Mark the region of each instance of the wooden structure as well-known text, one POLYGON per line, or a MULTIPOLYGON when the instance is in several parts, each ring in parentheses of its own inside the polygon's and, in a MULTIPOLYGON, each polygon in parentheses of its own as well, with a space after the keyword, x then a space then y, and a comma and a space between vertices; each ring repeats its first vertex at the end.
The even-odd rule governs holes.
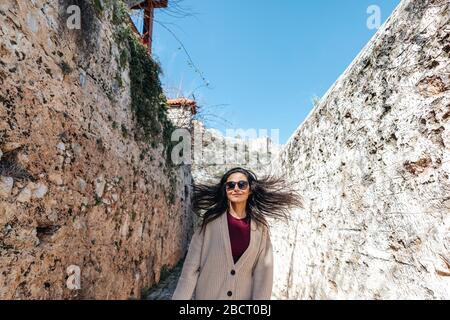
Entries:
POLYGON ((130 10, 137 10, 141 9, 144 13, 143 29, 142 33, 138 31, 136 26, 130 16, 130 21, 135 32, 139 34, 141 38, 143 44, 147 46, 149 54, 153 53, 152 52, 152 46, 153 28, 154 10, 160 8, 166 8, 168 5, 168 0, 124 0, 130 10))

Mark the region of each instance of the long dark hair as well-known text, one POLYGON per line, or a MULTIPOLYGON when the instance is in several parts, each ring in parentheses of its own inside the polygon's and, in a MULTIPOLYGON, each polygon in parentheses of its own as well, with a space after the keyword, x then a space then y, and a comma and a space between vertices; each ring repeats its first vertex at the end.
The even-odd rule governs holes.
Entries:
POLYGON ((243 173, 247 178, 251 192, 247 200, 246 209, 247 215, 268 228, 267 217, 279 219, 289 219, 288 213, 290 208, 299 207, 303 207, 303 201, 297 190, 294 189, 291 184, 282 178, 269 175, 259 180, 255 173, 250 170, 239 167, 236 167, 226 172, 218 183, 214 185, 198 184, 193 184, 193 199, 192 210, 199 216, 203 218, 201 228, 202 232, 208 223, 216 219, 228 209, 229 203, 226 192, 225 184, 229 176, 234 173, 243 173), (204 214, 199 213, 205 210, 204 214))

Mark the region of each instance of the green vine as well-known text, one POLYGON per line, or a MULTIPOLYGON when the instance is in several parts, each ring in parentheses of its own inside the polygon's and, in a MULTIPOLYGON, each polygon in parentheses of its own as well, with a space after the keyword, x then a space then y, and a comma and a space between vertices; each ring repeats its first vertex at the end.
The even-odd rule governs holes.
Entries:
POLYGON ((124 1, 115 0, 113 3, 112 23, 116 25, 119 25, 125 22, 129 19, 128 16, 128 11, 126 5, 122 2, 124 1))
MULTIPOLYGON (((160 75, 162 72, 160 65, 148 54, 148 49, 142 45, 130 28, 127 7, 121 0, 113 0, 112 24, 116 25, 114 36, 119 48, 118 64, 122 70, 128 65, 130 81, 131 108, 137 125, 134 131, 134 135, 135 139, 147 142, 153 149, 162 144, 166 161, 165 166, 168 172, 169 177, 168 204, 175 204, 176 179, 176 174, 174 171, 177 167, 171 162, 171 153, 173 148, 176 143, 171 141, 171 134, 176 129, 167 116, 168 108, 167 99, 163 92, 160 80, 160 75)), ((128 136, 128 131, 122 127, 122 133, 128 136)), ((119 85, 124 83, 116 79, 119 85)), ((116 77, 122 75, 119 71, 116 77)))
POLYGON ((104 8, 101 0, 93 0, 92 3, 95 11, 98 17, 100 18, 103 13, 104 8))
POLYGON ((176 144, 170 140, 172 133, 175 128, 167 116, 168 107, 167 103, 167 99, 164 94, 159 77, 162 71, 160 65, 150 57, 145 46, 141 44, 130 28, 127 7, 121 0, 114 0, 113 5, 112 22, 117 26, 115 34, 115 40, 120 49, 119 65, 123 69, 128 63, 130 79, 131 108, 138 126, 136 138, 148 142, 155 148, 161 142, 164 148, 166 161, 166 166, 172 167, 172 163, 170 160, 172 148, 176 144))

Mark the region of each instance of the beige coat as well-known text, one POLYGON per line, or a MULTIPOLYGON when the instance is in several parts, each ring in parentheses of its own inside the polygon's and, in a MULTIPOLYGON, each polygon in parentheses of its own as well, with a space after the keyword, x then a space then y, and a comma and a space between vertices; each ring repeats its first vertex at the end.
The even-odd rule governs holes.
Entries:
POLYGON ((208 224, 205 233, 200 234, 200 227, 196 230, 192 238, 177 286, 172 298, 174 300, 189 300, 193 298, 197 300, 269 300, 272 292, 273 278, 273 255, 272 246, 268 229, 251 218, 250 245, 235 265, 233 260, 226 211, 221 216, 208 224))

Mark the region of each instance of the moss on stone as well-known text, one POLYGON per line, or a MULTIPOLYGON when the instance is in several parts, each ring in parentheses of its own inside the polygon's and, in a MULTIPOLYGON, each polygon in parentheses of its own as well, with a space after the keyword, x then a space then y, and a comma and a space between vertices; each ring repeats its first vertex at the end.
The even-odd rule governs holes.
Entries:
POLYGON ((103 13, 103 9, 104 11, 102 0, 92 0, 92 4, 95 11, 97 15, 98 16, 100 17, 103 13))

